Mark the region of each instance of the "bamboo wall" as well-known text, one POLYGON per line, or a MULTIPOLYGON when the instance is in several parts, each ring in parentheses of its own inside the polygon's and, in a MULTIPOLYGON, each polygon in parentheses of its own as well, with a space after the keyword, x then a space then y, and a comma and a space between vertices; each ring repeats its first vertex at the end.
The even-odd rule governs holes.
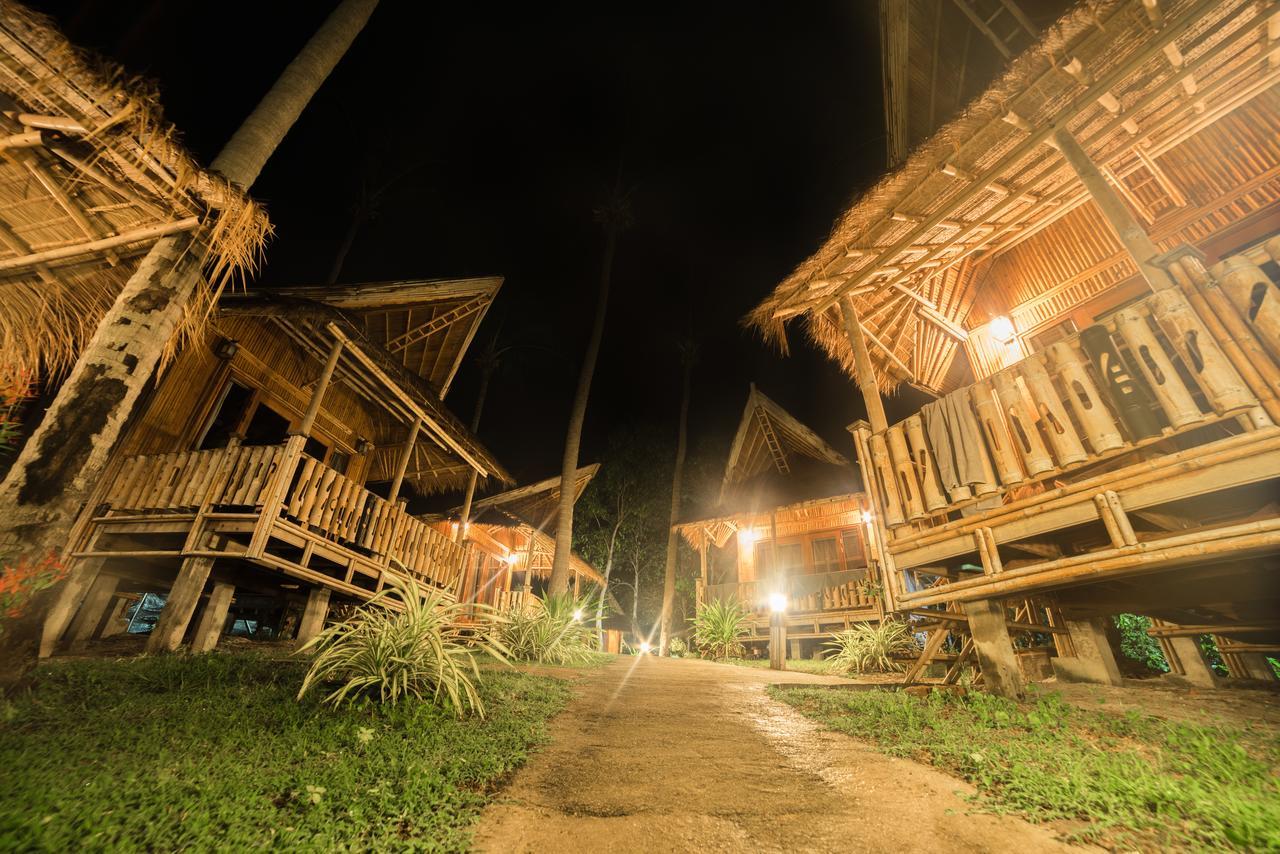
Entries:
MULTIPOLYGON (((1274 230, 1280 203, 1280 93, 1273 88, 1155 160, 1156 170, 1143 166, 1120 179, 1133 207, 1159 246, 1166 250, 1190 243, 1210 254, 1210 263, 1238 248, 1252 230, 1274 230)), ((1096 207, 1087 202, 978 267, 976 276, 980 284, 967 325, 980 333, 969 347, 977 374, 985 376, 997 362, 990 344, 982 341, 981 327, 996 315, 1009 315, 1021 336, 1056 323, 1109 290, 1136 281, 1137 269, 1096 207)), ((1103 312, 1110 306, 1096 301, 1091 308, 1103 312)))

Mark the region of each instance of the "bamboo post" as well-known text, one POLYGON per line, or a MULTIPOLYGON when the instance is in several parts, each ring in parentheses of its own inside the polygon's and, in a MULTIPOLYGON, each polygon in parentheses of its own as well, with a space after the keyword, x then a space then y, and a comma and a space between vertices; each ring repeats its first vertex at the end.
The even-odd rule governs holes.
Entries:
MULTIPOLYGON (((411 426, 407 439, 398 459, 396 469, 388 497, 388 502, 395 503, 402 485, 405 473, 413 452, 422 423, 421 418, 416 418, 411 426)), ((459 525, 460 537, 466 534, 459 525)))
POLYGON ((1060 379, 1067 392, 1067 398, 1088 439, 1092 451, 1095 455, 1123 447, 1125 443, 1110 413, 1106 408, 1092 379, 1087 372, 1083 359, 1069 342, 1061 341, 1050 346, 1048 352, 1060 379))
POLYGON ((331 381, 343 348, 343 339, 336 339, 332 346, 325 365, 313 391, 307 410, 295 433, 309 437, 319 412, 324 396, 331 381))
POLYGON ((1166 271, 1153 263, 1153 259, 1161 253, 1157 246, 1105 178, 1097 166, 1066 127, 1062 125, 1053 132, 1054 143, 1068 164, 1075 172, 1090 197, 1114 230, 1121 243, 1133 258, 1139 270, 1153 290, 1162 290, 1177 287, 1166 271))
POLYGON ((1162 410, 1174 428, 1178 429, 1203 420, 1203 416, 1190 393, 1183 384, 1172 363, 1148 326, 1145 317, 1137 310, 1125 309, 1116 314, 1115 319, 1117 330, 1135 356, 1140 369, 1162 410))
POLYGON ((1165 290, 1155 295, 1151 301, 1153 315, 1215 409, 1221 414, 1257 406, 1259 402, 1233 367, 1231 362, 1199 320, 1181 290, 1165 290))
POLYGON ((886 431, 885 438, 901 500, 910 521, 919 521, 926 517, 925 510, 903 427, 895 424, 886 431))
POLYGON ((873 434, 879 434, 888 428, 887 419, 867 348, 863 331, 853 304, 852 297, 846 297, 841 305, 841 312, 845 328, 853 354, 856 380, 862 394, 867 411, 868 419, 873 434))
POLYGON ((1054 466, 1053 459, 1036 425, 1039 420, 1019 386, 1015 375, 1007 370, 992 375, 991 380, 997 398, 1010 427, 1014 443, 1022 457, 1027 472, 1033 477, 1052 470, 1054 466))
POLYGON ((925 438, 921 415, 916 414, 907 418, 904 422, 907 439, 921 486, 922 495, 926 509, 931 512, 939 511, 945 508, 948 502, 936 469, 936 463, 925 438))
POLYGON ((970 387, 976 417, 982 429, 991 452, 995 469, 1001 483, 1007 486, 1022 483, 1026 480, 1014 448, 1014 443, 991 384, 981 380, 970 387))
POLYGON ((1213 266, 1211 272, 1235 308, 1274 357, 1280 357, 1280 293, 1263 270, 1244 255, 1235 255, 1213 266))
POLYGON ((872 467, 874 474, 873 483, 878 484, 884 510, 884 520, 886 525, 891 528, 906 524, 902 506, 884 433, 872 433, 868 438, 872 467))

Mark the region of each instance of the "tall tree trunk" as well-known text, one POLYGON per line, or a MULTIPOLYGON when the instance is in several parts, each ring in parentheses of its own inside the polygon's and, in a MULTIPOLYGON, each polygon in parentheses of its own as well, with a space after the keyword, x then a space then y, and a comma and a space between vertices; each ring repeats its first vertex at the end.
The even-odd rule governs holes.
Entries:
POLYGON ((633 566, 633 582, 632 586, 633 590, 632 619, 633 629, 638 630, 638 612, 640 569, 640 562, 638 554, 633 554, 632 562, 633 566))
POLYGON ((621 214, 613 212, 606 224, 607 234, 604 255, 602 261, 598 299, 594 321, 580 373, 567 431, 562 463, 561 484, 553 563, 547 591, 553 595, 567 592, 571 577, 571 558, 574 504, 576 496, 573 487, 577 468, 582 431, 591 385, 605 326, 612 268, 618 233, 623 224, 621 214))
MULTIPOLYGON (((456 542, 461 543, 465 540, 466 530, 470 520, 471 510, 478 479, 478 472, 472 468, 466 490, 458 528, 455 537, 456 542)), ((473 436, 477 434, 490 380, 496 365, 485 365, 482 369, 481 381, 470 427, 473 436)))
MULTIPOLYGON (((29 439, 0 488, 0 564, 10 563, 23 555, 43 555, 63 549, 75 519, 180 320, 202 278, 199 257, 190 235, 178 235, 160 239, 145 256, 100 324, 36 431, 29 439)), ((288 67, 210 167, 247 190, 298 115, 364 25, 378 0, 344 0, 288 67)), ((21 627, 11 625, 4 642, 17 656, 0 650, 0 657, 25 657, 19 648, 34 654, 34 626, 38 626, 42 608, 34 606, 21 627)))
POLYGON ((624 519, 622 501, 619 500, 619 511, 610 536, 603 579, 603 583, 599 598, 596 605, 596 626, 599 644, 603 652, 604 648, 603 616, 605 604, 608 594, 609 585, 614 559, 615 547, 618 534, 624 519))
POLYGON ((678 535, 674 526, 679 522, 682 493, 682 479, 687 447, 687 426, 691 389, 691 379, 694 360, 692 352, 686 351, 684 359, 682 392, 677 449, 672 485, 672 494, 667 541, 664 583, 661 615, 660 654, 665 655, 671 634, 675 587, 675 580, 678 551, 678 535))

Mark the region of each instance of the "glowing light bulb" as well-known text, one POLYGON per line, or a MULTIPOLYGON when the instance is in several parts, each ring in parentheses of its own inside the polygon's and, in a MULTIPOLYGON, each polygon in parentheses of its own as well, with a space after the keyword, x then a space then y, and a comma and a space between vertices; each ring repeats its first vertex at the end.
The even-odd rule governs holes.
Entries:
POLYGON ((573 615, 573 619, 578 622, 582 621, 584 615, 583 610, 579 608, 574 610, 573 615))
POLYGON ((1010 318, 1003 316, 997 316, 990 321, 989 330, 992 337, 999 342, 1007 344, 1012 342, 1016 333, 1015 328, 1010 318))
POLYGON ((640 645, 640 650, 641 654, 648 654, 651 652, 652 648, 651 644, 647 641, 643 641, 640 645))
POLYGON ((775 592, 769 595, 769 601, 770 609, 775 612, 782 612, 786 610, 788 602, 786 594, 779 592, 775 592))
POLYGON ((863 522, 867 524, 871 523, 873 517, 870 511, 863 511, 861 517, 863 522))

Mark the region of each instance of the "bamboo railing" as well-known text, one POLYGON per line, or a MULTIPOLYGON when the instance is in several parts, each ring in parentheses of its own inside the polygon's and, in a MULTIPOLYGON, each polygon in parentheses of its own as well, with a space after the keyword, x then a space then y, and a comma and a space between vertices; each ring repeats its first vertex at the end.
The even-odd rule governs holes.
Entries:
POLYGON ((197 525, 210 511, 222 515, 244 511, 260 519, 247 557, 260 556, 276 524, 292 525, 339 548, 370 558, 390 572, 401 572, 440 588, 453 589, 464 566, 465 548, 407 513, 401 504, 389 502, 316 459, 300 454, 294 443, 274 446, 241 446, 211 450, 137 456, 125 460, 103 496, 113 522, 153 515, 195 514, 197 525))
MULTIPOLYGON (((823 585, 813 592, 797 592, 797 588, 813 586, 801 584, 807 577, 802 575, 788 578, 784 584, 788 593, 787 613, 794 614, 871 609, 877 607, 877 600, 868 594, 863 583, 864 575, 858 579, 823 585)), ((770 607, 769 597, 778 587, 778 582, 771 580, 757 580, 704 586, 702 591, 703 601, 735 601, 748 610, 761 614, 767 613, 770 607)), ((844 576, 849 573, 835 573, 834 576, 844 576)))

